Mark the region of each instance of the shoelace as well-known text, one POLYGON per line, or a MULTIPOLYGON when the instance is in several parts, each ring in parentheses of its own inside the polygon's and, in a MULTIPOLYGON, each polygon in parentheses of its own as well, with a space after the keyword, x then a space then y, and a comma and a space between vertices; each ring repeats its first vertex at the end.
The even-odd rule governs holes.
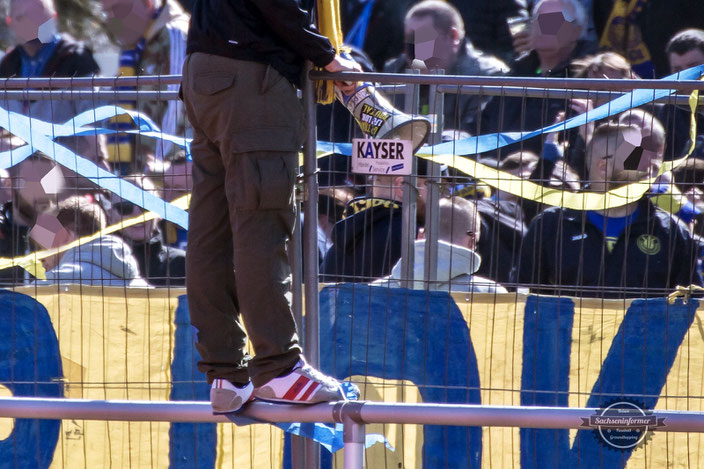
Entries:
POLYGON ((301 371, 306 374, 314 380, 320 382, 325 385, 333 387, 337 387, 341 384, 337 380, 324 374, 306 363, 301 367, 301 371))

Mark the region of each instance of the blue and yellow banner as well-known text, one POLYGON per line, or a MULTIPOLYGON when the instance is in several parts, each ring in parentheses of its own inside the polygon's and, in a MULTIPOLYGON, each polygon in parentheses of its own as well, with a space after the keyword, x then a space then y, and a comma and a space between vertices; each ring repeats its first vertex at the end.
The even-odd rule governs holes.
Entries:
MULTIPOLYGON (((432 402, 583 407, 600 407, 616 399, 630 399, 649 409, 703 411, 704 384, 704 329, 698 301, 668 303, 667 299, 629 300, 580 299, 503 294, 452 294, 348 284, 324 287, 320 294, 320 334, 322 369, 341 378, 353 377, 369 400, 395 402, 432 402)), ((78 286, 32 287, 0 292, 0 378, 5 394, 93 399, 178 400, 208 400, 208 387, 195 365, 198 360, 184 290, 106 288, 78 286)), ((288 467, 283 431, 271 425, 196 424, 149 422, 54 421, 17 419, 0 422, 0 467, 208 467, 288 467)), ((367 450, 367 467, 409 468, 460 467, 525 468, 577 466, 619 468, 704 467, 701 434, 654 432, 645 446, 618 452, 597 439, 592 431, 397 425, 368 425, 367 433, 383 433, 395 450, 377 444, 367 450)), ((343 456, 324 453, 325 465, 343 456)))

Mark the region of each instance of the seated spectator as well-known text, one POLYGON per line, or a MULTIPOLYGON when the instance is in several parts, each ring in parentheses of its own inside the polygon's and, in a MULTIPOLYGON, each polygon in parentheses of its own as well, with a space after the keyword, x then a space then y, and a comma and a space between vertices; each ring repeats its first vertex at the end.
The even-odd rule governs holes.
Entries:
MULTIPOLYGON (((481 216, 481 236, 482 242, 477 244, 476 251, 483 259, 477 274, 500 283, 509 283, 511 267, 517 259, 520 247, 520 243, 527 228, 523 218, 523 212, 520 198, 509 193, 496 189, 492 197, 474 201, 481 216)), ((539 157, 531 152, 518 152, 508 156, 497 165, 499 170, 525 179, 529 178, 538 165, 539 157)), ((485 160, 481 163, 485 164, 489 161, 485 160)))
MULTIPOLYGON (((678 285, 701 285, 702 281, 696 269, 696 249, 691 234, 685 225, 666 212, 655 207, 646 196, 638 201, 622 206, 603 210, 579 211, 554 207, 539 214, 531 223, 522 244, 520 258, 514 270, 516 280, 534 292, 551 294, 602 297, 641 297, 664 296, 678 285)), ((595 130, 587 156, 589 168, 589 190, 601 193, 654 175, 661 161, 661 155, 646 149, 642 143, 644 138, 640 127, 603 124, 595 130)))
MULTIPOLYGON (((475 249, 480 239, 480 216, 474 203, 462 198, 454 197, 439 200, 439 216, 440 222, 438 232, 437 276, 435 282, 429 283, 425 276, 425 239, 415 240, 415 256, 413 289, 422 289, 484 293, 506 293, 506 289, 491 280, 475 275, 481 263, 481 258, 475 249)), ((399 259, 388 278, 375 282, 381 284, 388 282, 391 287, 400 287, 402 279, 401 261, 399 259)))
MULTIPOLYGON (((128 76, 155 75, 181 75, 186 53, 186 41, 190 17, 176 0, 101 0, 107 30, 121 48, 119 73, 128 76)), ((167 141, 119 135, 108 137, 108 151, 110 163, 122 174, 144 171, 148 157, 153 156, 158 158, 173 157, 179 148, 167 141)), ((129 107, 133 107, 151 117, 165 134, 186 136, 186 119, 182 100, 151 100, 141 99, 134 102, 120 104, 129 107)), ((180 85, 140 86, 140 91, 178 91, 180 85)), ((123 125, 131 121, 125 119, 117 121, 123 125)))
MULTIPOLYGON (((8 24, 19 44, 10 50, 0 61, 0 78, 63 77, 81 77, 97 75, 100 70, 89 49, 66 34, 58 34, 55 23, 56 11, 53 0, 11 0, 8 24)), ((72 100, 64 101, 42 100, 33 101, 5 100, 2 106, 7 110, 52 123, 64 123, 78 114, 95 107, 95 102, 88 100, 72 100)), ((97 134, 93 136, 69 137, 62 137, 55 140, 78 154, 107 169, 105 139, 97 134)), ((2 140, 3 151, 24 144, 3 131, 2 140)), ((65 170, 65 175, 72 186, 85 187, 90 183, 86 180, 72 178, 76 175, 65 170)))
POLYGON ((321 187, 319 190, 318 205, 318 248, 320 263, 333 244, 332 237, 332 232, 336 223, 342 220, 345 207, 354 198, 352 190, 344 187, 321 187))
MULTIPOLYGON (((0 210, 0 257, 12 258, 28 254, 35 249, 28 236, 30 230, 36 223, 39 216, 55 209, 59 201, 67 196, 64 186, 64 179, 62 171, 54 162, 42 157, 31 156, 20 165, 11 168, 11 200, 3 204, 0 210)), ((28 272, 18 266, 0 271, 0 283, 8 285, 20 285, 33 278, 28 272)))
POLYGON ((507 23, 507 19, 520 17, 527 18, 528 14, 526 0, 449 0, 461 13, 470 40, 477 48, 487 53, 495 55, 505 62, 509 62, 514 57, 514 51, 511 34, 507 23))
MULTIPOLYGON (((38 282, 42 284, 55 283, 63 284, 72 283, 101 286, 148 286, 140 276, 137 264, 129 247, 118 237, 107 235, 47 258, 42 261, 46 270, 46 281, 38 282)), ((55 219, 59 228, 51 240, 51 244, 43 247, 58 247, 93 234, 106 227, 106 217, 100 206, 84 197, 72 196, 60 203, 55 219)), ((49 220, 41 223, 49 227, 49 220)), ((40 239, 36 239, 41 244, 45 243, 40 239)))
MULTIPOLYGON (((384 67, 384 72, 398 73, 411 68, 419 68, 423 70, 442 70, 449 75, 505 75, 509 68, 500 60, 475 49, 465 34, 465 28, 460 13, 451 5, 441 0, 425 0, 411 7, 406 16, 405 30, 407 49, 402 55, 389 61, 384 67)), ((463 95, 452 93, 444 93, 444 113, 445 127, 465 130, 477 134, 476 122, 488 98, 480 95, 463 95)), ((421 114, 431 114, 437 112, 429 108, 428 88, 424 86, 421 90, 421 114)), ((395 106, 403 110, 403 95, 397 95, 393 101, 395 106)))
MULTIPOLYGON (((676 159, 686 154, 691 145, 690 134, 691 112, 688 106, 665 105, 661 107, 657 116, 666 128, 668 138, 666 143, 665 156, 666 160, 676 159)), ((704 64, 704 29, 687 29, 673 36, 667 44, 666 50, 671 73, 677 73, 692 67, 704 64)), ((704 134, 704 118, 699 112, 697 116, 697 133, 699 137, 704 134)))
MULTIPOLYGON (((120 237, 129 245, 137 261, 141 277, 145 278, 152 286, 185 286, 185 250, 167 246, 163 243, 161 233, 158 228, 160 219, 156 218, 146 222, 124 228, 118 232, 120 237)), ((100 199, 104 206, 110 225, 116 224, 143 214, 144 210, 131 202, 123 199, 116 194, 112 193, 108 196, 100 199)), ((124 179, 161 198, 161 195, 149 178, 140 174, 129 176, 124 179)))
MULTIPOLYGON (((152 181, 159 182, 162 189, 163 197, 165 201, 171 202, 190 193, 193 186, 192 177, 192 162, 187 159, 185 152, 178 152, 172 161, 155 161, 149 167, 150 172, 149 175, 152 181)), ((163 234, 163 242, 168 245, 185 251, 187 244, 187 231, 176 224, 162 220, 160 224, 160 229, 163 234)))
MULTIPOLYGON (((532 51, 519 57, 511 66, 513 76, 526 77, 553 77, 564 78, 573 76, 570 66, 572 61, 594 51, 594 44, 582 39, 587 23, 587 16, 582 5, 576 0, 540 0, 533 10, 530 42, 532 51)), ((521 131, 535 130, 553 123, 558 113, 568 109, 565 99, 528 98, 495 96, 487 105, 482 116, 482 133, 521 131)), ((507 154, 517 151, 529 151, 539 154, 542 148, 542 141, 537 137, 503 148, 500 153, 507 154)))
MULTIPOLYGON (((402 208, 404 176, 396 176, 374 175, 372 179, 371 195, 350 200, 342 220, 335 224, 331 234, 333 245, 328 251, 320 267, 321 282, 367 282, 390 274, 392 268, 401 256, 402 222, 402 208)), ((422 158, 418 158, 417 199, 417 213, 421 218, 424 213, 424 203, 426 199, 426 178, 433 164, 422 158)))

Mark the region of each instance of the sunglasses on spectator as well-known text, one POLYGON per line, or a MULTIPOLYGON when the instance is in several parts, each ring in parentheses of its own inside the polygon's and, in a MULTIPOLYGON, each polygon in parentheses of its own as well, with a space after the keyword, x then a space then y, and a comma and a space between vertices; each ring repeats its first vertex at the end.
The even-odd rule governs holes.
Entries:
POLYGON ((136 205, 131 202, 127 201, 123 201, 121 202, 113 203, 112 208, 119 214, 124 216, 132 214, 136 205))

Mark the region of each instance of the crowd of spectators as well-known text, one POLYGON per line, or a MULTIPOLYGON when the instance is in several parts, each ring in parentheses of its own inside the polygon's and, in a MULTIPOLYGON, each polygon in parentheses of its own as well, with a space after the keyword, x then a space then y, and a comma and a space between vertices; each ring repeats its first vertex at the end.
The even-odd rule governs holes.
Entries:
MULTIPOLYGON (((701 285, 704 223, 704 119, 697 113, 698 135, 691 142, 689 108, 669 103, 656 103, 574 129, 533 138, 469 158, 519 178, 559 191, 602 194, 645 179, 650 187, 640 199, 614 208, 575 210, 544 205, 440 167, 441 183, 429 177, 434 164, 417 157, 418 177, 413 187, 404 176, 375 175, 368 178, 350 173, 348 158, 336 156, 321 159, 318 236, 321 282, 370 282, 411 287, 493 293, 524 288, 541 293, 610 297, 663 295, 681 285, 701 285), (440 183, 437 278, 429 283, 424 270, 427 188, 440 183), (400 266, 404 191, 412 191, 416 216, 414 283, 405 283, 400 266), (691 158, 677 170, 658 175, 662 163, 682 157, 695 145, 691 158)), ((351 56, 367 71, 525 77, 634 79, 658 78, 704 63, 704 12, 683 0, 679 10, 660 0, 628 3, 617 0, 341 0, 342 23, 351 56)), ((38 153, 0 174, 0 257, 15 257, 34 250, 57 247, 145 213, 139 206, 101 188, 38 153)), ((162 220, 154 219, 120 229, 44 260, 48 281, 116 285, 184 286, 187 231, 162 220)), ((120 49, 119 70, 123 75, 170 75, 182 73, 189 15, 176 0, 100 0, 107 32, 120 49)), ((0 61, 0 77, 77 77, 101 74, 89 47, 56 28, 56 9, 52 0, 11 0, 8 22, 17 42, 0 61)), ((187 194, 191 185, 191 163, 182 150, 171 142, 133 134, 58 137, 57 142, 144 190, 171 202, 187 194)), ((444 93, 442 125, 450 139, 491 133, 534 130, 595 109, 618 96, 601 94, 588 98, 553 98, 500 95, 444 93)), ((99 106, 94 100, 5 100, 2 108, 52 123, 64 123, 81 112, 99 106)), ((181 100, 120 101, 119 106, 144 112, 165 134, 190 137, 181 100)), ((318 137, 344 143, 361 134, 346 109, 338 103, 318 107, 318 137)), ((422 85, 413 104, 401 93, 389 97, 395 107, 426 115, 434 115, 429 88, 422 85)), ((8 286, 37 281, 18 267, 0 271, 0 280, 8 286)), ((0 136, 0 151, 17 148, 25 143, 4 130, 0 136)), ((123 115, 102 123, 115 131, 137 127, 123 115)), ((172 85, 143 87, 139 90, 178 90, 172 85)))

